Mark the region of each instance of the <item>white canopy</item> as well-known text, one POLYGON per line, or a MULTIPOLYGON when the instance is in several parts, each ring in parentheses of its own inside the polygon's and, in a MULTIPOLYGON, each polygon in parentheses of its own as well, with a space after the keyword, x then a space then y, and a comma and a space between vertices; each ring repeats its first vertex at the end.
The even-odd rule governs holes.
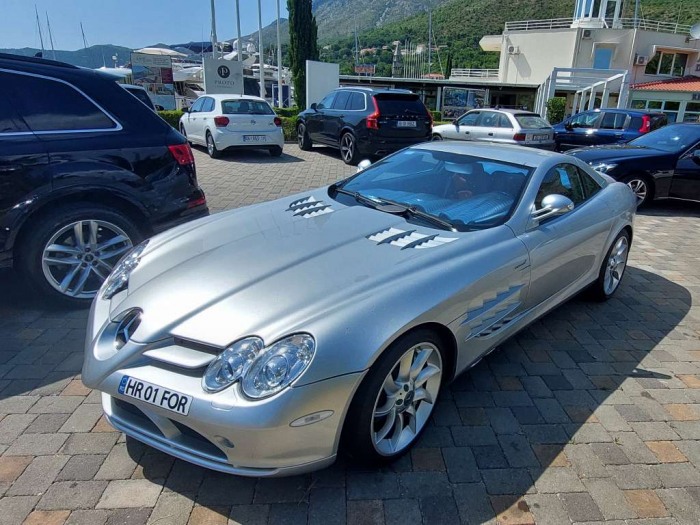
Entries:
POLYGON ((188 55, 176 51, 171 49, 164 48, 150 47, 135 50, 135 52, 147 54, 158 55, 163 55, 175 57, 185 57, 188 55))

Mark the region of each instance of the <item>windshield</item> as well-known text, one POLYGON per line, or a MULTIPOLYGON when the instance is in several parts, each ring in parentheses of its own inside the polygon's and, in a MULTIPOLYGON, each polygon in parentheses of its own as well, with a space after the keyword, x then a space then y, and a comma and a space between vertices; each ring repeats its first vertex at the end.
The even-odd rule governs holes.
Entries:
POLYGON ((418 148, 412 148, 401 151, 381 161, 351 178, 342 186, 344 191, 353 192, 379 201, 386 199, 421 211, 448 222, 456 229, 462 231, 487 228, 503 224, 511 215, 533 169, 500 161, 462 154, 418 148))
POLYGON ((222 109, 222 113, 226 115, 237 114, 270 115, 275 114, 267 102, 251 100, 225 100, 221 102, 222 109))
POLYGON ((681 125, 675 126, 665 126, 657 130, 641 136, 629 142, 631 145, 651 148, 660 150, 671 153, 676 153, 681 152, 700 140, 700 126, 695 126, 681 125))

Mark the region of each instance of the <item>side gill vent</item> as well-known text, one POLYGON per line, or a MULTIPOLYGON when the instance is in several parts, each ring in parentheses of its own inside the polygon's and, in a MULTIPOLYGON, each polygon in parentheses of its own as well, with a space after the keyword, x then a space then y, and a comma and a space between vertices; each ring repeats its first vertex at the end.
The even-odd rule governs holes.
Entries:
POLYGON ((330 204, 327 204, 311 196, 306 198, 294 201, 289 206, 286 211, 292 212, 293 216, 300 216, 306 218, 310 218, 333 212, 330 204))
POLYGON ((451 242, 457 240, 457 238, 449 237, 443 237, 437 234, 425 234, 419 233, 414 230, 404 231, 393 227, 368 236, 367 239, 380 244, 389 244, 404 249, 417 249, 434 248, 451 242))

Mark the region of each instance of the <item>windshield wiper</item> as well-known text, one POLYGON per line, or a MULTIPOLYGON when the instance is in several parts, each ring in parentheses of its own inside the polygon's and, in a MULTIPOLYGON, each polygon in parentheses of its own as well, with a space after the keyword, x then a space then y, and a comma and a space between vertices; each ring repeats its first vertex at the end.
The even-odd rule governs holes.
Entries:
POLYGON ((337 193, 341 193, 353 197, 357 201, 370 207, 374 209, 383 204, 384 202, 368 197, 358 192, 354 192, 346 190, 339 186, 335 184, 331 186, 331 190, 337 193))

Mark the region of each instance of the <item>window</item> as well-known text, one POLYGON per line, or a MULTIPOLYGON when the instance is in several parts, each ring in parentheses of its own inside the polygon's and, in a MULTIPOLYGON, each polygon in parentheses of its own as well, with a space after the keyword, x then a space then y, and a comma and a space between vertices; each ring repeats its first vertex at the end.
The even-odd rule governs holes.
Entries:
POLYGON ((603 117, 600 126, 601 129, 623 130, 627 116, 623 113, 618 113, 606 112, 603 117))
POLYGON ((488 111, 484 111, 486 112, 482 112, 481 117, 478 122, 478 126, 483 127, 498 127, 501 114, 494 112, 488 111))
MULTIPOLYGON (((652 131, 660 126, 659 124, 664 125, 667 123, 673 123, 677 121, 679 109, 680 109, 680 102, 674 101, 644 100, 633 100, 630 106, 634 109, 638 109, 663 112, 667 117, 667 122, 657 122, 657 126, 655 128, 652 124, 652 131)), ((635 127, 636 123, 634 122, 630 124, 631 129, 635 127)))
POLYGON ((474 112, 469 112, 464 115, 457 120, 457 125, 471 126, 475 126, 478 120, 481 113, 479 110, 474 112))
POLYGON ((204 102, 204 98, 198 98, 193 104, 190 109, 190 112, 193 113, 197 112, 201 112, 201 109, 204 102))
POLYGON ((221 102, 222 112, 224 115, 235 114, 266 115, 273 115, 274 112, 267 102, 254 100, 238 99, 236 100, 225 100, 221 102))
POLYGON ((598 69, 609 69, 612 63, 613 53, 614 49, 609 47, 602 47, 596 46, 594 53, 593 68, 598 69))
POLYGON ((145 90, 140 89, 126 88, 126 90, 148 107, 152 109, 155 108, 150 98, 145 90))
POLYGON ((510 120, 505 114, 501 114, 499 118, 498 125, 498 127, 503 128, 511 129, 514 127, 513 126, 510 120))
POLYGON ((700 102, 687 102, 683 119, 684 122, 700 122, 700 102))
POLYGON ((569 122, 569 125, 574 128, 594 128, 596 123, 600 116, 600 112, 586 112, 575 115, 569 122))
MULTIPOLYGON (((538 192, 535 203, 538 209, 542 207, 542 200, 547 196, 553 194, 558 194, 568 197, 577 206, 583 203, 591 195, 587 195, 586 188, 590 183, 584 183, 583 178, 583 173, 575 166, 571 164, 560 164, 551 169, 545 176, 538 192)), ((591 182, 597 186, 596 182, 591 180, 591 182)))
POLYGON ((351 92, 350 99, 346 107, 347 109, 355 111, 362 110, 366 109, 365 99, 365 95, 361 93, 357 92, 351 92))
POLYGON ((209 97, 205 97, 203 101, 203 102, 201 110, 203 112, 210 112, 214 110, 214 106, 215 104, 214 99, 213 99, 209 97))
MULTIPOLYGON (((29 131, 26 125, 16 113, 12 99, 6 94, 0 97, 0 134, 5 133, 10 133, 25 132, 29 131)), ((10 74, 0 73, 0 83, 3 85, 8 85, 10 74)))
POLYGON ((333 101, 336 95, 336 92, 332 92, 323 99, 321 99, 323 100, 316 105, 317 109, 331 108, 333 103, 333 101))
POLYGON ((20 74, 10 74, 9 85, 20 98, 21 107, 20 111, 23 118, 32 131, 39 132, 54 132, 88 130, 108 130, 117 128, 117 124, 91 101, 70 85, 59 81, 20 74))
POLYGON ((402 116, 404 115, 427 116, 428 114, 427 109, 418 96, 414 94, 396 94, 380 93, 374 96, 379 110, 384 115, 402 116))
POLYGON ((344 110, 348 101, 350 97, 350 93, 346 91, 341 91, 337 93, 332 106, 332 109, 339 110, 344 110))
POLYGON ((520 114, 515 117, 517 121, 523 129, 543 129, 551 127, 549 123, 536 114, 520 114))
POLYGON ((654 75, 683 76, 684 74, 687 63, 688 55, 684 53, 679 53, 659 52, 661 53, 656 53, 648 63, 645 69, 645 74, 654 75))

